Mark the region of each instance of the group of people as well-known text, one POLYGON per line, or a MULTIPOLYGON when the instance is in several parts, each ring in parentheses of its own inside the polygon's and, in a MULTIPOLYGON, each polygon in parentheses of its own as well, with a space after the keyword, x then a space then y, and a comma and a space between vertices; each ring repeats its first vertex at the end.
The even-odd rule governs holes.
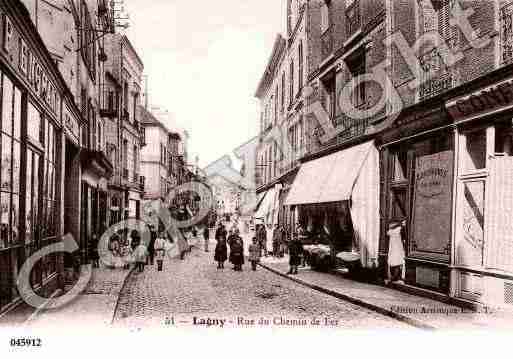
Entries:
POLYGON ((269 225, 267 229, 264 224, 259 224, 256 226, 255 233, 258 244, 261 246, 264 257, 271 255, 275 257, 283 258, 285 253, 287 249, 287 237, 288 237, 286 229, 284 227, 277 224, 273 227, 269 225))
POLYGON ((238 228, 231 228, 229 234, 223 222, 222 224, 221 222, 216 230, 215 237, 217 242, 215 250, 214 259, 218 264, 217 269, 224 269, 224 263, 228 258, 228 245, 230 248, 229 262, 233 264, 233 269, 236 271, 242 271, 242 266, 244 263, 244 244, 238 228))
MULTIPOLYGON (((303 255, 303 246, 299 236, 294 236, 291 241, 287 241, 287 235, 285 229, 276 225, 274 230, 267 231, 264 225, 258 225, 255 231, 255 235, 252 239, 252 243, 248 247, 249 254, 248 259, 251 264, 252 270, 256 271, 257 265, 260 261, 262 256, 267 256, 270 254, 276 257, 284 257, 285 252, 288 251, 290 269, 288 273, 293 275, 298 273, 298 268, 301 263, 301 259, 303 255), (272 251, 268 251, 269 233, 272 233, 272 251)), ((218 263, 217 268, 224 269, 224 262, 228 259, 234 265, 233 269, 236 271, 242 271, 242 266, 244 263, 244 244, 237 226, 235 224, 228 232, 224 224, 220 222, 215 233, 216 246, 214 260, 218 263), (228 258, 228 247, 230 247, 230 254, 228 258)))
MULTIPOLYGON (((115 266, 121 266, 126 270, 130 268, 130 264, 134 263, 138 272, 143 272, 147 264, 153 266, 156 261, 157 265, 157 271, 163 271, 163 262, 166 255, 166 251, 168 240, 164 232, 159 234, 154 230, 154 227, 150 225, 150 236, 146 243, 142 240, 139 231, 135 230, 131 231, 130 236, 127 235, 126 231, 122 230, 115 233, 110 237, 108 247, 111 257, 111 264, 115 266)), ((94 235, 90 243, 90 257, 94 267, 99 267, 98 240, 94 235)))

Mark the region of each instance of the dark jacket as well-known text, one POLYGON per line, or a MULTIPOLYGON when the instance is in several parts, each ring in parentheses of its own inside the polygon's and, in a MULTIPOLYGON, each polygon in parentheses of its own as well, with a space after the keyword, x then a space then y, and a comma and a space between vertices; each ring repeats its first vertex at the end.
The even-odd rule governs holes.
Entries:
POLYGON ((289 242, 289 257, 290 255, 289 264, 292 265, 299 265, 301 261, 301 256, 303 253, 303 245, 301 242, 297 240, 292 240, 294 241, 289 242))
POLYGON ((225 240, 227 239, 227 234, 226 229, 222 228, 224 227, 220 227, 216 230, 215 239, 218 240, 222 238, 225 240))
POLYGON ((227 260, 227 243, 225 239, 221 238, 217 239, 217 244, 215 250, 214 260, 218 262, 223 262, 227 260))
POLYGON ((155 252, 155 244, 157 236, 157 233, 153 231, 151 231, 151 235, 149 244, 148 245, 148 252, 151 254, 155 252))
POLYGON ((234 234, 229 237, 228 242, 228 243, 230 247, 230 262, 235 265, 242 264, 244 264, 244 249, 243 242, 242 238, 237 235, 234 234))
POLYGON ((203 236, 205 239, 209 239, 209 228, 207 227, 205 227, 203 231, 203 236))

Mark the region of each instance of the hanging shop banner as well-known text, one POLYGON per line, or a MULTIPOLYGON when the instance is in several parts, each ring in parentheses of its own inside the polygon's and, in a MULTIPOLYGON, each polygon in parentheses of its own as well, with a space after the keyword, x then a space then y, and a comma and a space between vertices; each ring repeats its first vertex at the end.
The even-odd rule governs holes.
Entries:
POLYGON ((448 261, 450 256, 452 209, 453 173, 453 151, 447 151, 416 158, 413 211, 412 238, 410 244, 410 256, 417 257, 443 260, 448 261))

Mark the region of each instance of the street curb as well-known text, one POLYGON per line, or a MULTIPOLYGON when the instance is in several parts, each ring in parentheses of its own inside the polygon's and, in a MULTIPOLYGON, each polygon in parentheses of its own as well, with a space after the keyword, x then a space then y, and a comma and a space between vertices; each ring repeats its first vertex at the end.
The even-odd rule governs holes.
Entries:
POLYGON ((345 301, 376 312, 420 329, 429 330, 435 330, 437 328, 418 320, 395 312, 390 310, 356 298, 322 287, 288 275, 265 264, 259 263, 261 267, 282 277, 287 278, 292 281, 312 289, 345 301))
POLYGON ((112 320, 111 318, 110 325, 112 326, 114 324, 115 318, 116 313, 119 305, 121 294, 123 291, 126 285, 128 279, 133 273, 136 267, 135 268, 135 264, 129 271, 125 277, 120 287, 119 294, 117 295, 116 302, 112 315, 112 320))

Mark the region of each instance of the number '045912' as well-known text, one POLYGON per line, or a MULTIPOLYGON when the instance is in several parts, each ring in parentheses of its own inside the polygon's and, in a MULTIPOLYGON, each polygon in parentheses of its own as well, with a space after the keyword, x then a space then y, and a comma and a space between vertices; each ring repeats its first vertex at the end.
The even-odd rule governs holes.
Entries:
POLYGON ((42 345, 42 340, 38 338, 11 338, 10 341, 10 346, 13 347, 41 347, 42 345))

